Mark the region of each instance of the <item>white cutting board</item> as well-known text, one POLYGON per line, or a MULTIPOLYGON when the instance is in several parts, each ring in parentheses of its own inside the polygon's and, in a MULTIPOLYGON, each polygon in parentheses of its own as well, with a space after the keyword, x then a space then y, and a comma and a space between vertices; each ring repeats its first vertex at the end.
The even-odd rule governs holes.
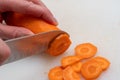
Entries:
POLYGON ((59 28, 69 33, 71 37, 72 43, 72 44, 69 49, 65 52, 65 54, 55 57, 51 57, 51 56, 44 54, 39 55, 41 56, 33 56, 16 62, 4 65, 0 67, 0 80, 48 80, 47 75, 49 69, 57 65, 60 65, 60 59, 64 56, 73 54, 74 52, 73 48, 78 44, 81 43, 86 42, 90 42, 94 44, 98 47, 98 51, 97 55, 100 55, 105 57, 110 60, 111 64, 110 68, 101 75, 97 80, 120 80, 120 33, 120 0, 45 0, 43 1, 53 13, 57 19, 59 23, 59 28))

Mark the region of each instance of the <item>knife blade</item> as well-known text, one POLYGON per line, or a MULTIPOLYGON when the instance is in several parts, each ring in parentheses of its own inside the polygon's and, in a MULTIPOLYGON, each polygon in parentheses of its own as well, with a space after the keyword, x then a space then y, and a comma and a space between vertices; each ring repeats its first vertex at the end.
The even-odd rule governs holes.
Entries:
POLYGON ((11 51, 11 55, 10 56, 3 64, 9 63, 14 61, 19 60, 32 55, 34 54, 38 54, 45 51, 46 50, 47 50, 49 45, 51 41, 55 39, 58 35, 66 33, 64 34, 68 34, 66 32, 59 30, 55 30, 53 31, 52 31, 40 33, 33 35, 21 37, 13 39, 11 39, 4 42, 9 46, 9 47, 11 51))

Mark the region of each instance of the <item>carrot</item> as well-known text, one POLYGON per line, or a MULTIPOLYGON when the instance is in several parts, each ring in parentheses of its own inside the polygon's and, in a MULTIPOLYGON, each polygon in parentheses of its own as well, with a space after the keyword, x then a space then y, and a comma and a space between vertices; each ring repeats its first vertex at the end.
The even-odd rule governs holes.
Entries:
POLYGON ((94 59, 99 63, 100 63, 101 66, 103 70, 106 70, 110 65, 110 63, 106 58, 99 56, 92 58, 94 59))
POLYGON ((80 73, 82 65, 82 62, 78 61, 80 62, 75 63, 71 66, 75 72, 76 72, 80 73))
POLYGON ((84 62, 81 68, 81 74, 82 74, 84 78, 89 80, 90 79, 96 79, 99 75, 100 77, 100 75, 102 72, 102 68, 100 64, 95 60, 91 59, 93 60, 86 61, 85 64, 84 62))
MULTIPOLYGON (((34 33, 36 34, 42 32, 46 32, 54 30, 61 30, 56 26, 52 25, 38 18, 31 16, 18 13, 8 13, 10 14, 6 14, 6 16, 4 18, 6 23, 10 25, 16 26, 20 26, 26 28, 30 30, 34 33)), ((61 35, 63 34, 60 35, 50 43, 50 45, 47 51, 46 52, 54 56, 60 55, 61 54, 65 52, 69 47, 71 43, 69 36, 67 34, 63 35, 65 34, 61 35)))
POLYGON ((76 55, 84 58, 88 58, 92 57, 96 54, 97 50, 97 47, 90 43, 82 43, 84 44, 80 44, 75 47, 75 53, 76 55))
POLYGON ((72 67, 69 66, 67 67, 63 70, 63 76, 64 80, 80 80, 80 75, 74 71, 72 67))
POLYGON ((63 69, 61 67, 58 66, 53 68, 49 71, 48 75, 49 79, 50 80, 63 80, 63 69))
POLYGON ((76 56, 65 56, 67 57, 63 57, 61 60, 61 64, 63 68, 64 68, 73 64, 81 60, 82 59, 76 56))

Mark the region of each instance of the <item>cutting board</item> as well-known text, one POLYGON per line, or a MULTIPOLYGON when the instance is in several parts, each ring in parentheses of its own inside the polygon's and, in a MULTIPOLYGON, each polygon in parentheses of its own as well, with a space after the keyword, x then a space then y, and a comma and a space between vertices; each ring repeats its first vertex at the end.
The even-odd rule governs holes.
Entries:
POLYGON ((59 23, 59 28, 69 33, 72 41, 72 43, 69 49, 63 54, 59 56, 55 57, 53 57, 47 54, 41 53, 39 56, 37 55, 32 56, 15 62, 1 66, 0 69, 0 80, 48 80, 47 74, 50 68, 54 67, 55 66, 60 65, 60 59, 65 56, 74 54, 74 47, 78 44, 86 42, 90 42, 97 46, 98 48, 97 56, 98 55, 103 56, 110 60, 111 64, 108 70, 103 73, 102 74, 97 80, 120 80, 120 33, 120 0, 43 0, 43 1, 46 5, 52 12, 57 19, 59 23))

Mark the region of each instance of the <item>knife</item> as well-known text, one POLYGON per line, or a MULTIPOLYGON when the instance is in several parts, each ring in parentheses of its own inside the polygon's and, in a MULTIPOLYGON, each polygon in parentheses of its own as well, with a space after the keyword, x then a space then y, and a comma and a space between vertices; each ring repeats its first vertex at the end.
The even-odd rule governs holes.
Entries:
POLYGON ((13 39, 11 39, 4 42, 9 46, 9 47, 11 51, 11 55, 10 56, 3 64, 9 63, 14 61, 19 60, 32 55, 35 54, 39 54, 43 52, 48 49, 48 45, 49 46, 51 41, 55 39, 55 38, 61 34, 67 34, 66 32, 59 30, 53 30, 55 31, 44 32, 33 35, 26 36, 13 39))

